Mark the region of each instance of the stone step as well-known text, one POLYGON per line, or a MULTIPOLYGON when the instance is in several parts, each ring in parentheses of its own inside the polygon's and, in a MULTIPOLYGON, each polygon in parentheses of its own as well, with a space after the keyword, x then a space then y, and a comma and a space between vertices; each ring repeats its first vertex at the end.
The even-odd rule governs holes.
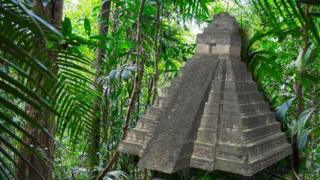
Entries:
POLYGON ((286 143, 279 146, 271 151, 261 154, 260 155, 257 159, 253 160, 250 161, 250 175, 252 175, 257 172, 269 166, 292 153, 291 145, 287 143, 286 143))
POLYGON ((220 170, 234 173, 236 174, 249 175, 249 173, 247 169, 246 170, 247 165, 241 160, 242 161, 231 160, 220 157, 217 157, 215 161, 215 170, 220 170))
POLYGON ((240 81, 242 82, 232 82, 224 80, 223 81, 219 80, 212 80, 211 89, 211 91, 216 92, 232 92, 243 93, 256 92, 258 91, 258 87, 256 83, 252 81, 249 82, 245 81, 247 82, 240 81), (221 87, 223 83, 224 87, 222 90, 221 87))
POLYGON ((161 90, 161 95, 162 97, 166 97, 170 98, 173 92, 174 93, 175 93, 177 89, 178 89, 181 82, 182 81, 181 78, 175 78, 175 79, 171 81, 170 85, 166 87, 161 90))
POLYGON ((198 58, 195 59, 195 62, 199 63, 199 61, 209 60, 212 61, 217 61, 219 56, 214 54, 197 54, 194 56, 198 58))
POLYGON ((197 136, 197 140, 195 141, 199 142, 210 143, 214 143, 216 142, 217 134, 217 129, 207 128, 202 127, 198 128, 197 136))
POLYGON ((287 143, 287 138, 285 134, 281 132, 278 133, 273 135, 271 135, 257 141, 255 141, 249 144, 246 144, 245 148, 247 149, 246 152, 248 152, 249 159, 252 159, 261 154, 266 152, 271 151, 276 148, 282 145, 287 143))
POLYGON ((275 113, 273 112, 265 112, 267 113, 256 114, 247 116, 243 116, 241 117, 242 127, 243 128, 247 129, 252 128, 257 126, 266 125, 264 124, 275 122, 275 113))
MULTIPOLYGON (((163 167, 161 163, 163 161, 170 161, 170 159, 169 158, 174 156, 175 155, 173 151, 170 150, 172 149, 160 148, 156 148, 158 149, 157 154, 152 157, 155 160, 151 161, 144 162, 147 163, 142 165, 144 167, 149 167, 147 168, 151 170, 154 169, 160 170, 158 169, 161 168, 161 171, 164 172, 168 171, 168 169, 172 169, 174 167, 163 167), (172 154, 170 157, 169 154, 172 154)), ((159 144, 155 144, 155 146, 159 146, 159 144)), ((165 144, 160 144, 163 146, 165 146, 165 144)), ((141 166, 141 164, 139 165, 141 166)))
MULTIPOLYGON (((238 95, 238 103, 242 104, 253 103, 260 102, 265 100, 263 94, 259 92, 243 92, 245 93, 240 93, 236 94, 238 95)), ((225 102, 227 99, 228 101, 228 95, 227 93, 224 97, 225 102)))
POLYGON ((239 72, 243 72, 244 70, 246 74, 250 74, 250 72, 248 72, 248 70, 247 65, 243 62, 241 61, 241 57, 237 56, 233 56, 231 57, 227 60, 225 61, 227 61, 227 65, 225 70, 228 71, 239 72))
POLYGON ((221 157, 220 158, 238 161, 244 161, 247 159, 251 159, 260 154, 271 150, 286 142, 286 137, 284 133, 278 132, 280 133, 274 134, 276 135, 271 135, 260 140, 252 142, 253 143, 246 144, 240 143, 242 144, 233 144, 225 142, 220 142, 217 146, 216 153, 217 151, 217 157, 221 157))
POLYGON ((182 78, 176 78, 171 82, 170 87, 170 91, 171 91, 175 92, 179 87, 182 81, 182 78))
POLYGON ((227 55, 227 60, 230 61, 232 61, 232 63, 239 61, 241 61, 241 56, 239 55, 229 55, 228 57, 227 55))
POLYGON ((164 111, 163 109, 159 107, 152 106, 148 108, 145 115, 146 116, 149 118, 154 118, 163 113, 164 111))
MULTIPOLYGON (((245 115, 249 115, 253 114, 262 113, 270 112, 270 106, 267 102, 263 101, 259 102, 251 103, 242 104, 239 104, 240 112, 240 114, 245 115)), ((230 108, 233 106, 229 106, 229 103, 227 107, 226 105, 225 108, 230 108)))
POLYGON ((181 69, 184 71, 185 70, 189 71, 187 70, 195 64, 198 63, 198 60, 202 59, 202 56, 201 56, 197 54, 196 54, 186 63, 185 64, 181 69))
POLYGON ((159 121, 152 118, 150 118, 143 116, 145 117, 140 118, 137 123, 136 127, 140 129, 150 131, 154 130, 154 129, 159 123, 159 121))
POLYGON ((272 135, 281 132, 281 128, 279 123, 278 122, 274 122, 266 125, 262 125, 254 128, 248 129, 242 131, 242 137, 244 142, 250 143, 254 141, 260 140, 270 135, 272 135))
MULTIPOLYGON (((233 115, 229 115, 225 114, 222 116, 221 117, 221 128, 241 129, 247 129, 263 125, 265 125, 270 122, 275 122, 274 119, 274 113, 272 112, 265 112, 267 113, 256 114, 248 116, 233 115)), ((212 115, 212 117, 216 116, 218 115, 212 115)))
POLYGON ((253 128, 244 130, 231 128, 222 128, 218 131, 219 135, 219 143, 224 143, 228 142, 229 143, 236 144, 237 142, 250 143, 264 138, 270 135, 272 135, 281 132, 280 129, 280 125, 278 122, 274 122, 274 123, 263 125, 253 128))
POLYGON ((259 92, 245 92, 237 93, 237 92, 228 90, 221 92, 211 90, 210 93, 208 102, 212 102, 231 103, 237 103, 242 104, 255 103, 264 101, 264 96, 259 92), (221 99, 222 95, 223 92, 223 99, 221 99))
POLYGON ((217 129, 217 123, 218 115, 216 114, 208 114, 204 113, 202 117, 201 116, 200 128, 206 128, 217 129))
POLYGON ((160 97, 162 96, 157 96, 157 97, 154 104, 155 107, 163 108, 167 106, 170 101, 166 96, 160 97))
POLYGON ((127 140, 130 141, 128 140, 135 142, 140 143, 138 144, 143 144, 145 141, 145 137, 149 132, 149 131, 141 129, 135 128, 134 128, 130 130, 127 135, 127 140))
POLYGON ((234 82, 234 81, 249 82, 253 82, 252 77, 250 74, 246 73, 236 74, 232 72, 225 72, 225 75, 222 71, 221 73, 217 73, 214 78, 213 80, 216 81, 227 81, 235 83, 234 82))
MULTIPOLYGON (((224 35, 228 37, 230 37, 230 35, 234 30, 235 29, 230 27, 232 26, 227 27, 229 26, 221 26, 221 23, 217 24, 216 23, 214 24, 209 27, 204 28, 204 31, 203 31, 206 36, 208 36, 208 34, 213 34, 224 35)), ((219 37, 218 35, 217 39, 219 37)))
POLYGON ((204 112, 206 114, 218 114, 220 110, 221 115, 234 116, 246 116, 253 114, 270 112, 270 108, 269 104, 263 101, 262 102, 250 103, 243 104, 231 103, 220 102, 216 103, 212 102, 208 102, 205 107, 204 112))
MULTIPOLYGON (((143 118, 151 119, 156 120, 156 115, 155 114, 145 113, 143 116, 143 118)), ((149 108, 153 107, 152 106, 148 108, 146 112, 148 112, 149 108)))
POLYGON ((139 156, 141 157, 140 152, 142 150, 143 144, 140 144, 136 142, 129 141, 126 139, 122 141, 121 142, 119 145, 117 150, 121 152, 123 152, 139 156))
POLYGON ((193 155, 191 159, 190 165, 191 167, 205 170, 212 171, 214 170, 214 160, 212 159, 210 159, 198 157, 194 155, 193 155))
POLYGON ((275 147, 272 151, 266 151, 265 153, 259 154, 260 155, 255 157, 257 158, 250 160, 251 165, 252 164, 253 164, 265 159, 267 159, 271 156, 278 155, 281 151, 285 151, 284 152, 288 150, 289 151, 291 151, 291 145, 289 143, 285 143, 280 146, 275 147))
MULTIPOLYGON (((252 128, 270 123, 276 122, 275 119, 275 113, 273 112, 268 111, 262 113, 250 115, 246 115, 228 114, 224 114, 220 116, 221 120, 221 128, 226 128, 239 129, 239 128, 243 129, 247 129, 252 128)), ((203 115, 201 119, 200 127, 203 127, 216 129, 218 117, 218 113, 212 113, 207 109, 205 109, 205 113, 203 115)))
POLYGON ((215 147, 216 149, 214 142, 209 143, 201 142, 197 140, 198 141, 194 142, 193 156, 194 156, 202 158, 211 159, 213 160, 215 156, 215 147))
POLYGON ((203 33, 202 34, 198 34, 197 37, 196 42, 206 44, 218 44, 227 45, 232 44, 241 45, 241 40, 240 38, 235 36, 234 28, 233 30, 229 29, 229 30, 224 28, 222 29, 217 29, 213 31, 209 32, 207 31, 210 31, 210 28, 205 28, 203 33))
POLYGON ((281 145, 276 147, 271 150, 264 153, 259 154, 255 159, 248 160, 244 159, 238 160, 230 159, 221 157, 217 157, 215 164, 216 163, 215 169, 219 170, 229 171, 231 172, 244 175, 251 176, 261 170, 273 164, 283 158, 291 154, 291 145, 287 143, 285 143, 281 145))
MULTIPOLYGON (((227 75, 230 74, 235 75, 233 76, 238 76, 240 74, 245 74, 250 75, 250 74, 247 69, 247 67, 244 63, 239 60, 226 60, 227 62, 226 67, 224 71, 227 75)), ((230 48, 234 48, 236 47, 232 47, 230 48)))

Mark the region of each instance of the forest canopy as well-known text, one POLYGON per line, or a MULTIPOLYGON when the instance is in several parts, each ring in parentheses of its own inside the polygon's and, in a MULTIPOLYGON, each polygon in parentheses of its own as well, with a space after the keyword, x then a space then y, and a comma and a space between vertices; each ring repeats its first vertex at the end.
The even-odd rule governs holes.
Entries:
MULTIPOLYGON (((276 112, 277 118, 292 145, 292 155, 255 175, 253 179, 320 179, 320 116, 319 112, 320 92, 320 45, 320 1, 316 0, 0 0, 0 179, 150 179, 157 173, 147 170, 138 168, 136 157, 119 153, 117 149, 119 143, 153 103, 156 99, 179 73, 180 68, 194 55, 196 34, 201 32, 211 22, 214 14, 227 12, 236 18, 241 29, 243 42, 241 56, 272 108, 276 112)), ((170 175, 168 179, 236 179, 242 176, 224 172, 209 172, 193 169, 188 172, 180 172, 170 175)))

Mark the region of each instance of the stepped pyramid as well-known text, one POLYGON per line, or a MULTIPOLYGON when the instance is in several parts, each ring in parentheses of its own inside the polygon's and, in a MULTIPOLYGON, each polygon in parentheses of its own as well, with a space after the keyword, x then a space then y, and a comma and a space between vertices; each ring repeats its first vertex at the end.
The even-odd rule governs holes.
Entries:
POLYGON ((205 29, 203 33, 197 36, 197 47, 195 56, 185 64, 181 71, 180 76, 172 82, 163 95, 158 97, 155 104, 149 108, 145 116, 139 119, 135 128, 130 130, 127 136, 120 144, 117 150, 139 156, 139 166, 146 169, 170 173, 190 167, 211 171, 220 170, 250 176, 285 157, 291 153, 291 146, 287 142, 285 134, 281 132, 280 125, 275 119, 275 113, 271 111, 262 93, 258 91, 257 85, 252 78, 240 56, 241 46, 241 38, 235 18, 225 13, 214 16, 214 23, 205 29))

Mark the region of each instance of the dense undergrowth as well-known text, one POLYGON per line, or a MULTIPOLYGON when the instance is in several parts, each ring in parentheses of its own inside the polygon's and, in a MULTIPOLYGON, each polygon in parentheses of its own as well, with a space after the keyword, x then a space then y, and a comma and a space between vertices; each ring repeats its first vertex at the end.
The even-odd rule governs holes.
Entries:
MULTIPOLYGON (((136 167, 137 159, 125 154, 119 154, 116 150, 118 144, 129 128, 134 127, 137 120, 154 101, 157 94, 179 74, 179 70, 194 53, 196 35, 206 24, 211 22, 213 13, 228 12, 235 16, 243 31, 243 39, 242 56, 271 105, 277 113, 277 117, 293 146, 294 154, 255 175, 252 179, 320 179, 320 173, 319 82, 320 5, 319 1, 291 0, 287 1, 279 0, 193 0, 64 0, 22 0, 0 0, 0 150, 0 179, 96 179, 103 172, 108 174, 104 177, 137 179, 150 178, 153 173, 136 167)), ((242 179, 245 177, 223 172, 207 172, 191 169, 166 177, 172 179, 242 179)))

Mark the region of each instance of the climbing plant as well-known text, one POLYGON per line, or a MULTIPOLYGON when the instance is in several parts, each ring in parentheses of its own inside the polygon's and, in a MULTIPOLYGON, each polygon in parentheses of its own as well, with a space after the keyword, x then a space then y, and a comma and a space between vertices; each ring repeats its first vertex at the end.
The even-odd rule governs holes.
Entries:
MULTIPOLYGON (((285 1, 281 0, 216 0, 85 0, 31 0, 0 0, 0 161, 0 179, 9 179, 22 177, 28 171, 28 175, 44 179, 102 179, 105 174, 109 177, 128 177, 139 178, 151 176, 150 172, 136 167, 136 161, 133 157, 118 153, 116 149, 120 140, 124 137, 129 129, 135 126, 137 120, 155 100, 156 95, 161 93, 161 89, 169 84, 171 79, 179 74, 179 70, 194 53, 195 43, 195 30, 211 21, 211 14, 227 11, 236 17, 243 30, 247 32, 248 43, 244 48, 246 55, 244 59, 272 106, 277 112, 277 116, 293 145, 293 170, 287 169, 278 174, 272 173, 274 167, 262 172, 268 176, 277 176, 315 179, 320 176, 319 121, 319 27, 320 5, 318 1, 310 0, 285 1), (45 143, 41 137, 46 137, 45 143)), ((212 178, 209 172, 195 172, 192 176, 203 178, 212 178)), ((222 177, 233 178, 230 174, 218 173, 222 177)), ((289 165, 280 163, 276 167, 289 165)), ((183 177, 178 173, 176 178, 183 177)))

